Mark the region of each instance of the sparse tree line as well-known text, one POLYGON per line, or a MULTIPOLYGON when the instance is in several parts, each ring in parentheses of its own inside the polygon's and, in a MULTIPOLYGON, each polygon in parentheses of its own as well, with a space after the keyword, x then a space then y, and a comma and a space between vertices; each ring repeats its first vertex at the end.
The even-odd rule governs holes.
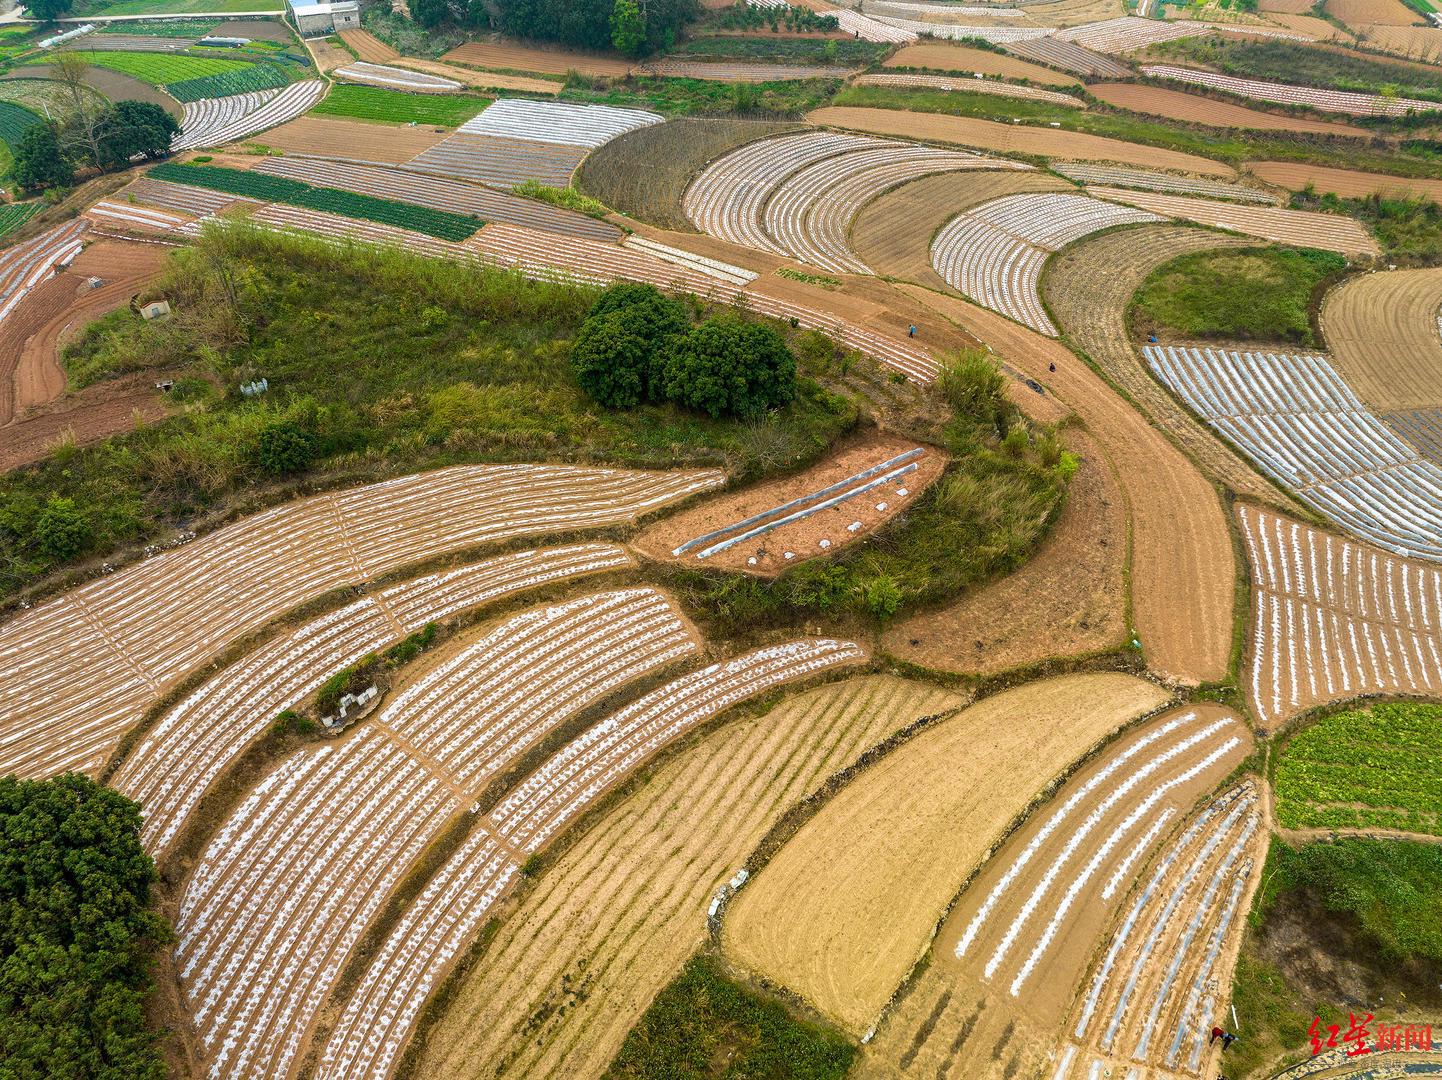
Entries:
POLYGON ((127 168, 137 156, 152 160, 168 155, 172 137, 181 130, 178 122, 159 105, 133 100, 109 102, 90 90, 83 82, 89 65, 78 52, 60 52, 51 63, 55 77, 66 89, 67 108, 62 116, 53 116, 26 132, 15 151, 11 177, 23 189, 30 192, 69 186, 79 173, 112 171, 127 168))
POLYGON ((412 0, 410 6, 413 19, 428 30, 450 25, 474 28, 490 28, 520 39, 552 42, 576 48, 599 50, 614 49, 626 56, 638 57, 669 48, 686 24, 699 14, 696 0, 503 0, 412 0))

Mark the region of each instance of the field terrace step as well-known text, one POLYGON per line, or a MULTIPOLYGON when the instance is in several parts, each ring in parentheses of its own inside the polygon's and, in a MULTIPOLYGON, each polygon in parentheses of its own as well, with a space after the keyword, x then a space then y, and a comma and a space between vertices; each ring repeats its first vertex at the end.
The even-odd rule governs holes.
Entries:
POLYGON ((189 222, 192 218, 109 200, 101 200, 85 210, 84 215, 96 229, 117 228, 124 230, 135 230, 147 233, 164 233, 177 230, 189 222))
POLYGON ((1145 346, 1142 354, 1156 376, 1195 412, 1236 445, 1264 471, 1312 507, 1363 538, 1397 554, 1442 560, 1442 469, 1418 454, 1359 400, 1324 355, 1236 351, 1198 346, 1145 346))
POLYGON ((1265 725, 1274 726, 1317 704, 1372 694, 1436 695, 1442 688, 1442 569, 1403 559, 1265 511, 1242 505, 1237 511, 1251 572, 1253 607, 1248 695, 1265 725))
POLYGON ((971 25, 944 23, 877 15, 876 20, 888 26, 902 29, 918 37, 923 34, 950 40, 982 40, 994 44, 1032 40, 1050 36, 1054 31, 1045 27, 1021 27, 986 25, 971 25))
POLYGON ((12 246, 0 250, 0 322, 4 321, 31 290, 69 264, 82 249, 88 221, 78 219, 53 228, 12 246))
POLYGON ((685 267, 740 287, 744 287, 757 279, 759 275, 755 272, 742 267, 658 242, 637 234, 629 234, 623 242, 623 246, 633 248, 659 259, 685 267))
POLYGON ((1321 111, 1367 116, 1402 116, 1412 112, 1442 111, 1442 102, 1333 90, 1248 79, 1170 65, 1148 65, 1140 69, 1145 76, 1206 87, 1250 99, 1288 105, 1302 105, 1321 111))
POLYGON ((914 43, 919 37, 919 33, 911 29, 890 24, 845 8, 827 9, 818 13, 836 18, 840 30, 862 40, 881 43, 900 44, 914 43))
POLYGON ((142 841, 152 856, 162 857, 172 846, 188 817, 218 777, 268 726, 276 713, 300 703, 331 676, 370 653, 378 652, 406 636, 467 610, 546 584, 633 565, 624 551, 612 544, 582 544, 516 552, 460 568, 432 574, 390 587, 279 635, 203 684, 165 714, 122 763, 109 784, 141 805, 143 817, 142 841))
POLYGON ((205 99, 185 105, 181 132, 172 139, 171 150, 176 151, 236 142, 286 122, 306 112, 320 100, 329 84, 317 78, 293 83, 278 91, 261 91, 215 99, 205 99))
POLYGON ((359 61, 334 69, 332 74, 347 82, 390 88, 410 92, 433 93, 458 92, 464 88, 462 83, 438 76, 396 67, 359 61))
POLYGON ((636 75, 651 77, 677 77, 729 82, 761 82, 818 79, 843 79, 852 74, 855 69, 835 66, 814 66, 756 62, 697 62, 677 58, 651 61, 637 68, 636 75))
POLYGON ((990 6, 970 6, 914 2, 905 2, 901 0, 862 0, 861 9, 865 14, 909 16, 916 15, 940 15, 959 18, 982 17, 1009 19, 1026 18, 1026 13, 1017 8, 990 6))
POLYGON ((1075 108, 1085 108, 1085 102, 1072 95, 980 77, 961 77, 936 75, 879 73, 862 75, 854 80, 855 85, 934 89, 970 93, 978 93, 1040 101, 1075 108))
POLYGON ((298 1059, 306 1036, 352 951, 390 893, 454 816, 468 807, 478 784, 604 695, 696 650, 694 633, 661 593, 648 587, 597 593, 511 617, 400 692, 355 734, 338 744, 298 752, 277 769, 223 824, 191 876, 177 917, 176 965, 211 1074, 241 1078, 286 1075, 298 1059))
POLYGON ((1130 68, 1103 54, 1083 47, 1075 42, 1052 36, 1028 41, 1004 43, 1003 47, 1005 51, 1023 59, 1082 75, 1106 78, 1127 78, 1133 73, 1130 68))
POLYGON ((235 206, 258 208, 264 203, 211 189, 196 187, 140 176, 119 194, 139 202, 197 217, 205 217, 223 212, 235 206))
POLYGON ((506 137, 458 132, 419 154, 399 168, 482 182, 507 189, 531 180, 553 187, 568 187, 574 172, 589 151, 586 147, 506 137))
POLYGON ((1188 37, 1209 35, 1215 32, 1208 24, 1193 22, 1169 22, 1132 16, 1123 16, 1057 31, 1055 35, 1058 40, 1074 43, 1088 49, 1104 53, 1120 53, 1167 41, 1188 37))
POLYGON ((340 1080, 357 1075, 390 1076, 427 998, 457 955, 467 946, 516 875, 522 853, 536 851, 666 745, 733 706, 773 687, 864 659, 865 651, 853 643, 826 639, 805 639, 762 649, 708 667, 664 685, 578 736, 519 785, 449 858, 389 936, 352 994, 323 1052, 317 1080, 340 1080))
POLYGON ((1180 176, 1174 174, 1078 162, 1056 162, 1051 165, 1051 170, 1080 183, 1117 188, 1135 188, 1166 193, 1198 196, 1274 205, 1281 201, 1280 197, 1271 193, 1240 185, 1180 176))
POLYGON ((593 149, 626 132, 661 122, 665 119, 653 112, 600 105, 543 102, 517 98, 503 98, 493 103, 458 129, 461 134, 491 136, 576 146, 593 149))
POLYGON ((360 584, 427 558, 513 537, 623 523, 660 506, 724 484, 724 474, 715 470, 665 473, 539 465, 476 465, 449 468, 320 495, 273 508, 64 593, 0 624, 0 770, 39 778, 72 769, 94 772, 114 750, 119 738, 175 683, 242 636, 331 589, 360 584))
POLYGON ((337 188, 388 199, 398 200, 454 213, 474 215, 487 222, 505 222, 556 233, 607 241, 619 240, 621 233, 617 227, 572 211, 473 184, 419 175, 404 170, 311 158, 286 158, 262 158, 253 171, 303 181, 317 186, 337 188))

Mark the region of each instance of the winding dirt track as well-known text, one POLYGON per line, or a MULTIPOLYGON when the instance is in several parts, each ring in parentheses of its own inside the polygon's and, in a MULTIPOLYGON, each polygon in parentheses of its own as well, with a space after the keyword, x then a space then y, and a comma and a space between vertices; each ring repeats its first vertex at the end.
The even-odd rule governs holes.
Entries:
POLYGON ((1152 377, 1126 330, 1126 311, 1138 287, 1156 268, 1180 256, 1194 252, 1251 246, 1253 242, 1213 232, 1171 225, 1151 225, 1110 233, 1081 242, 1054 258, 1043 277, 1043 294, 1068 338, 1082 349, 1159 427, 1176 439, 1207 473, 1234 490, 1285 507, 1285 502, 1251 467, 1199 423, 1152 377))
POLYGON ((900 287, 989 344, 998 354, 1072 408, 1110 455, 1125 488, 1132 521, 1132 613, 1150 669, 1164 675, 1193 683, 1221 679, 1227 674, 1231 651, 1236 567, 1225 515, 1214 490, 1193 463, 1139 413, 1065 347, 968 302, 910 286, 900 287))
POLYGON ((1442 338, 1438 321, 1442 300, 1442 268, 1375 272, 1351 278, 1328 294, 1321 312, 1322 332, 1333 361, 1354 391, 1367 403, 1384 411, 1442 407, 1442 338))
POLYGON ((415 1076, 599 1077, 642 1012, 705 938, 705 907, 718 885, 727 879, 781 814, 868 748, 918 718, 955 709, 962 699, 926 684, 881 676, 853 678, 796 696, 763 717, 734 721, 683 749, 631 796, 611 809, 519 899, 479 961, 459 979, 451 1005, 423 1040, 415 1076))

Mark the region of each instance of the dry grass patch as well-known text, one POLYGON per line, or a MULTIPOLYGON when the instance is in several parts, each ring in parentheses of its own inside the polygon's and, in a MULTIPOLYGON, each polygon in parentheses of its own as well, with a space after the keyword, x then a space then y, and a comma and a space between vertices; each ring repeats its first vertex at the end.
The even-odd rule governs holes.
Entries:
POLYGON ((1023 79, 1043 85, 1063 87, 1076 85, 1081 81, 1076 77, 1006 55, 960 45, 927 42, 901 48, 883 63, 884 68, 913 68, 966 74, 979 73, 984 75, 1009 79, 1023 79))
POLYGON ((1437 317, 1442 303, 1442 268, 1373 273, 1352 277, 1327 295, 1321 314, 1322 331, 1334 364, 1363 401, 1383 411, 1442 407, 1442 340, 1439 336, 1437 317))
POLYGON ((1125 674, 1094 674, 1044 680, 992 697, 926 730, 856 777, 808 821, 733 901, 722 928, 723 949, 736 963, 796 992, 855 1036, 863 1034, 930 943, 932 929, 976 864, 1017 815, 1075 760, 1121 725, 1164 704, 1168 695, 1155 685, 1125 674))
POLYGON ((1088 91, 1106 103, 1126 110, 1215 127, 1260 130, 1278 130, 1342 136, 1368 137, 1370 132, 1348 124, 1301 118, 1244 107, 1197 94, 1137 83, 1100 83, 1088 86, 1088 91))

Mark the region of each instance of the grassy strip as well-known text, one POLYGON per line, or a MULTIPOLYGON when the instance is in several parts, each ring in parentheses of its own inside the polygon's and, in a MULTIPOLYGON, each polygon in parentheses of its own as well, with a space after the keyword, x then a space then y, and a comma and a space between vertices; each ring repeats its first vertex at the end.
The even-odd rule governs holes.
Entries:
POLYGON ((897 109, 973 117, 1009 123, 1016 120, 1162 147, 1238 165, 1247 160, 1277 159, 1335 166, 1343 145, 1348 168, 1410 176, 1442 176, 1436 151, 1422 139, 1407 143, 1396 149, 1361 144, 1358 140, 1296 133, 1224 130, 1135 114, 1092 101, 1086 111, 1042 102, 973 93, 865 86, 846 86, 834 97, 833 105, 897 109))
POLYGON ((723 61, 751 61, 803 65, 841 64, 847 66, 868 66, 881 60, 892 50, 891 45, 856 40, 801 38, 727 36, 723 37, 699 37, 687 41, 667 55, 677 58, 723 61))
POLYGON ((449 241, 458 242, 472 235, 483 223, 477 218, 327 187, 316 187, 292 179, 218 166, 161 164, 151 169, 149 174, 157 178, 259 199, 334 213, 344 216, 409 229, 449 241))
POLYGON ((1378 194, 1362 198, 1343 198, 1330 194, 1319 195, 1309 190, 1294 195, 1291 202, 1293 208, 1347 214, 1365 223, 1376 236, 1388 260, 1404 266, 1442 266, 1442 207, 1430 200, 1385 198, 1378 194))
POLYGON ((749 83, 732 83, 682 78, 631 78, 620 82, 574 75, 568 79, 560 100, 650 109, 668 116, 697 115, 719 116, 728 115, 753 118, 799 118, 803 113, 828 103, 838 84, 837 80, 812 79, 749 83))
POLYGON ((514 186, 513 191, 520 196, 545 202, 555 206, 584 214, 599 219, 604 219, 609 212, 604 203, 574 188, 545 185, 533 179, 514 186))
POLYGON ((761 1077, 786 1077, 795 1080, 840 1080, 850 1067, 857 1050, 842 1034, 821 1024, 796 1019, 779 1000, 765 997, 729 978, 715 959, 702 953, 689 960, 681 974, 660 992, 628 1036, 605 1075, 608 1080, 675 1080, 706 1077, 721 1080, 761 1077))
POLYGON ((454 94, 414 94, 376 87, 348 84, 336 84, 325 98, 313 109, 311 113, 394 123, 411 123, 452 128, 461 125, 482 111, 493 99, 476 95, 454 94))
POLYGON ((1160 43, 1152 47, 1157 55, 1213 67, 1228 75, 1297 84, 1319 88, 1428 99, 1442 101, 1442 71, 1382 61, 1343 51, 1324 50, 1285 41, 1253 41, 1236 39, 1195 37, 1160 43))
POLYGON ((0 238, 19 227, 35 213, 43 207, 44 203, 40 201, 8 204, 0 206, 0 238))
POLYGON ((1314 300, 1328 281, 1346 269, 1347 259, 1334 253, 1309 249, 1261 248, 1236 251, 1199 252, 1182 256, 1156 269, 1136 292, 1129 316, 1135 335, 1211 339, 1280 342, 1309 347, 1319 346, 1311 322, 1314 300))

